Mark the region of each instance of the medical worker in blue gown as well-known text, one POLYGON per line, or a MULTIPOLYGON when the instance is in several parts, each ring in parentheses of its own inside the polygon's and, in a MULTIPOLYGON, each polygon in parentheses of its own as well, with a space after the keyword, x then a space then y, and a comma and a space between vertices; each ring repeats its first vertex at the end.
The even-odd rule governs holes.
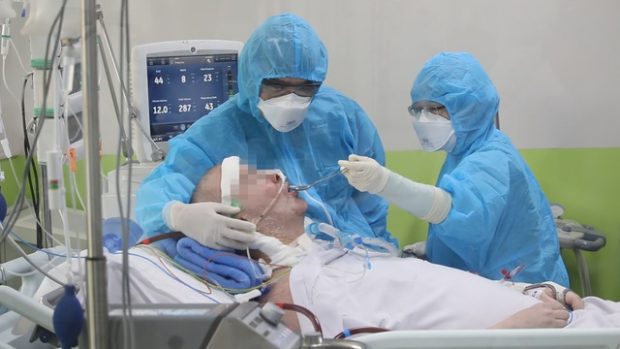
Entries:
POLYGON ((424 150, 431 151, 444 150, 447 155, 435 186, 414 182, 388 170, 372 159, 354 154, 339 164, 346 168, 349 182, 359 190, 377 194, 430 223, 426 249, 428 259, 432 262, 472 272, 494 280, 512 276, 514 280, 533 283, 551 280, 568 287, 569 282, 565 266, 561 258, 559 244, 549 204, 530 170, 507 136, 494 126, 494 117, 498 114, 499 99, 496 89, 478 61, 468 53, 440 53, 428 61, 417 76, 411 91, 412 104, 409 109, 413 117, 413 126, 424 150))
MULTIPOLYGON (((138 190, 136 216, 147 237, 171 231, 181 231, 204 245, 214 248, 245 249, 253 238, 254 224, 232 218, 239 208, 215 202, 188 204, 197 183, 207 170, 233 154, 252 161, 259 168, 277 168, 287 174, 289 182, 293 184, 306 184, 339 169, 337 162, 352 153, 361 154, 384 164, 384 150, 376 129, 370 119, 357 103, 322 83, 326 77, 328 60, 326 48, 310 25, 301 18, 291 14, 281 14, 270 18, 255 31, 245 44, 239 58, 238 88, 239 93, 198 121, 183 134, 172 139, 165 161, 148 176, 138 190)), ((386 230, 387 203, 382 198, 351 188, 344 176, 337 176, 300 194, 309 204, 308 215, 315 220, 332 224, 344 232, 382 238, 397 245, 397 241, 386 230)))

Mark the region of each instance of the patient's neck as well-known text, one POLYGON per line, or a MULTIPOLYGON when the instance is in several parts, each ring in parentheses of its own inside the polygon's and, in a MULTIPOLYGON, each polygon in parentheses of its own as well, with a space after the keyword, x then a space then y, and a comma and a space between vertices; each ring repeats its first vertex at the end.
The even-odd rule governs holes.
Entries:
POLYGON ((278 239, 284 244, 289 244, 291 243, 304 233, 304 216, 282 215, 273 214, 275 215, 266 216, 260 221, 257 227, 257 231, 265 235, 273 236, 278 239))

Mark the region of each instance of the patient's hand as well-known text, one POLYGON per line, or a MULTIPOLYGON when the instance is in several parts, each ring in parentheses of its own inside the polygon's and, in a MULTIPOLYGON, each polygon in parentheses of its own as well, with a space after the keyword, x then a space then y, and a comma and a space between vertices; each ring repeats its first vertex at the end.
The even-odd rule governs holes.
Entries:
MULTIPOLYGON (((585 305, 584 301, 579 295, 574 292, 569 290, 564 296, 564 302, 569 310, 574 310, 583 309, 585 305)), ((553 297, 551 290, 547 288, 543 292, 550 297, 547 298, 555 301, 552 297, 553 297)), ((539 299, 544 302, 543 298, 539 299)))
POLYGON ((545 293, 539 298, 542 302, 522 310, 514 314, 508 318, 491 327, 493 329, 521 328, 561 328, 566 326, 569 318, 569 313, 563 305, 545 293))
POLYGON ((574 292, 573 291, 569 291, 565 296, 565 301, 566 305, 571 307, 573 311, 574 310, 583 309, 585 305, 585 304, 582 298, 574 292))

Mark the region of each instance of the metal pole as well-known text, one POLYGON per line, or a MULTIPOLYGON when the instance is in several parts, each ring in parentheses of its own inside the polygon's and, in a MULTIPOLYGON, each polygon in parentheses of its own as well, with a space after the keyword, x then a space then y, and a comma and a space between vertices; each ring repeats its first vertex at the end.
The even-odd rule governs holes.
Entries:
POLYGON ((86 260, 86 326, 89 349, 108 349, 108 316, 106 270, 106 260, 103 254, 102 241, 101 181, 99 155, 99 127, 97 75, 97 61, 96 0, 82 0, 82 55, 83 101, 86 174, 86 186, 88 199, 86 203, 88 256, 86 260))

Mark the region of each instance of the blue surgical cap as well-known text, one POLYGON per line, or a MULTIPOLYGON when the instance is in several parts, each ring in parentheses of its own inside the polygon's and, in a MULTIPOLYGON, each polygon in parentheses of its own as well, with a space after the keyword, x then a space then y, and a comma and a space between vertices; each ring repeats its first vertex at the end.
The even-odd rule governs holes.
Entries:
POLYGON ((259 116, 260 112, 257 107, 262 79, 281 78, 296 78, 320 82, 324 81, 328 67, 327 51, 317 34, 307 22, 294 14, 285 13, 268 18, 252 35, 244 46, 239 59, 239 70, 238 79, 239 91, 238 106, 244 110, 248 110, 255 116, 259 116))
POLYGON ((450 116, 457 138, 457 144, 453 152, 457 153, 467 150, 474 150, 494 127, 494 118, 498 111, 499 101, 497 90, 477 59, 467 52, 442 52, 431 58, 424 66, 415 80, 411 92, 412 104, 422 101, 432 101, 444 105, 450 116))

